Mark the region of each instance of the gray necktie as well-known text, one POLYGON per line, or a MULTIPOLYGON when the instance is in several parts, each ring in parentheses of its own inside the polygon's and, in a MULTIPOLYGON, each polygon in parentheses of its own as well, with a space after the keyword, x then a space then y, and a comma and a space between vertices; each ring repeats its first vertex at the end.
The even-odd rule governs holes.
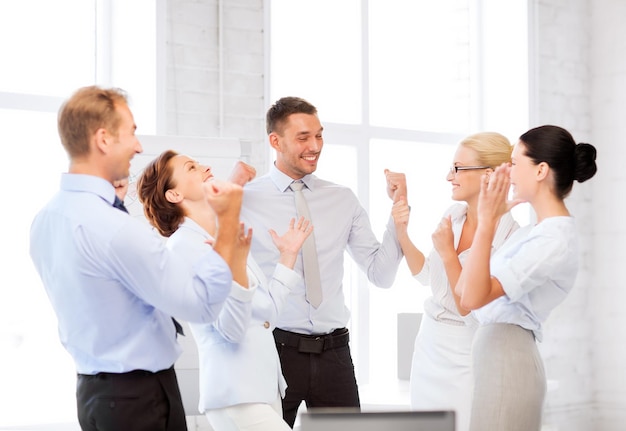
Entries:
MULTIPOLYGON (((314 233, 312 233, 303 244, 302 249, 304 276, 306 288, 306 296, 309 303, 315 308, 319 306, 322 300, 322 293, 318 260, 317 252, 315 242, 314 233)), ((303 217, 311 222, 311 218, 307 204, 302 191, 304 184, 302 181, 295 181, 289 186, 294 192, 297 213, 299 217, 303 217)))

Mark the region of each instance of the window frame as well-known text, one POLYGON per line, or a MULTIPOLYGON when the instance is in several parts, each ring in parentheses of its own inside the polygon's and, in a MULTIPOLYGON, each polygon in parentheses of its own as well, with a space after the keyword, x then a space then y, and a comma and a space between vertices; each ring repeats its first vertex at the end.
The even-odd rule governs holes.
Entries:
MULTIPOLYGON (((433 143, 450 146, 455 146, 466 135, 462 134, 372 126, 369 121, 370 88, 369 69, 369 0, 361 0, 361 84, 362 104, 360 124, 344 124, 323 121, 323 112, 321 117, 325 130, 325 145, 332 145, 334 141, 342 145, 355 147, 358 155, 357 165, 358 179, 357 195, 364 208, 371 212, 370 191, 370 154, 369 147, 371 139, 381 139, 433 143)), ((505 88, 503 84, 489 82, 485 82, 486 59, 498 54, 484 40, 486 32, 493 30, 487 18, 489 13, 503 7, 497 0, 468 0, 470 43, 470 102, 472 106, 470 117, 471 127, 476 130, 498 129, 490 115, 494 111, 493 104, 500 101, 495 98, 505 88)), ((356 280, 356 286, 349 290, 351 295, 346 294, 346 300, 352 312, 352 318, 350 322, 351 331, 355 334, 351 342, 357 377, 360 385, 367 385, 371 380, 372 375, 370 353, 372 349, 370 325, 370 293, 366 276, 354 266, 350 258, 345 270, 356 280)), ((529 126, 529 96, 531 85, 530 76, 526 76, 525 85, 522 85, 517 96, 525 107, 526 116, 522 115, 514 132, 519 132, 529 126)), ((529 26, 532 2, 525 1, 521 8, 526 8, 527 15, 521 26, 529 26)), ((266 1, 265 8, 266 27, 271 25, 270 18, 271 2, 266 1)), ((266 107, 272 103, 270 83, 266 82, 266 107)), ((526 63, 526 71, 530 70, 528 51, 521 54, 521 64, 526 63)), ((512 140, 510 124, 505 123, 502 133, 512 140)), ((271 38, 269 30, 266 34, 266 50, 271 54, 271 38)), ((271 74, 271 61, 266 59, 266 75, 271 74)), ((273 154, 268 154, 268 166, 273 160, 273 154)), ((526 34, 527 49, 532 48, 526 34)))
MULTIPOLYGON (((138 124, 142 133, 162 133, 166 125, 165 83, 166 35, 166 0, 144 0, 133 5, 145 8, 145 19, 155 34, 148 34, 141 43, 150 45, 145 48, 153 59, 147 64, 142 64, 141 79, 125 80, 123 74, 128 72, 119 66, 122 60, 118 55, 119 50, 113 49, 117 37, 117 43, 132 35, 138 29, 133 26, 122 26, 117 18, 119 14, 127 13, 124 8, 128 4, 122 0, 94 0, 95 16, 93 27, 95 34, 95 48, 93 85, 122 87, 129 95, 129 101, 134 111, 141 111, 146 121, 138 124), (151 95, 149 101, 144 97, 133 97, 138 93, 151 95), (123 81, 130 84, 119 84, 123 81)), ((14 358, 9 350, 7 359, 12 363, 23 355, 36 358, 44 358, 51 347, 46 344, 39 345, 39 340, 31 340, 31 335, 39 325, 56 327, 56 319, 50 307, 45 307, 46 312, 42 312, 41 321, 34 324, 29 319, 29 312, 24 312, 24 319, 2 318, 3 327, 8 328, 0 334, 18 349, 14 358)), ((0 110, 25 112, 35 114, 41 113, 56 114, 68 95, 63 97, 50 96, 36 93, 0 91, 0 110)), ((63 411, 52 417, 44 417, 47 410, 43 409, 39 415, 27 415, 18 417, 2 418, 13 422, 8 424, 3 421, 0 425, 31 426, 40 427, 66 417, 75 425, 76 411, 63 411)), ((28 256, 19 261, 17 256, 10 261, 12 266, 28 268, 35 273, 28 256)), ((48 145, 58 139, 56 135, 39 142, 33 142, 34 146, 28 150, 37 153, 37 145, 48 145)), ((40 302, 46 299, 43 287, 41 287, 41 297, 31 298, 33 305, 40 306, 40 302)), ((53 342, 55 351, 53 357, 57 357, 57 350, 64 350, 57 337, 53 342)), ((15 394, 20 394, 29 387, 14 388, 15 394)), ((3 298, 10 304, 10 289, 3 298)), ((68 354, 67 359, 69 368, 73 369, 73 363, 68 354)), ((138 49, 130 41, 129 50, 138 49)), ((59 377, 66 371, 64 366, 59 371, 59 377)), ((57 393, 56 399, 65 399, 65 395, 61 396, 57 393)), ((70 397, 74 398, 74 388, 71 389, 70 397)), ((39 197, 30 195, 27 199, 37 199, 39 197)), ((59 181, 55 177, 49 181, 59 181)), ((4 390, 12 391, 10 386, 4 390)), ((26 176, 34 173, 25 172, 26 176)), ((21 374, 22 370, 14 370, 21 374)), ((17 395, 16 400, 22 399, 17 395)), ((63 14, 68 12, 59 10, 63 14)))

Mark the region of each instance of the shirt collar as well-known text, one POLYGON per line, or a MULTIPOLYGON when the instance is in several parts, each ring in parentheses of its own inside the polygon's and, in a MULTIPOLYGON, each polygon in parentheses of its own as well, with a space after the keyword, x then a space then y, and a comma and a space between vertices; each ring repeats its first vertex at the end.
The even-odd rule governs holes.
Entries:
POLYGON ((91 193, 99 196, 110 205, 113 205, 115 198, 115 190, 112 184, 103 178, 91 175, 79 174, 63 173, 61 177, 61 182, 60 189, 71 192, 82 192, 91 193))
POLYGON ((449 213, 452 217, 453 222, 457 220, 462 221, 465 217, 467 213, 467 204, 463 203, 459 203, 452 206, 449 213))
POLYGON ((214 240, 214 238, 202 227, 192 219, 186 216, 185 215, 183 222, 178 228, 186 228, 191 230, 203 236, 205 240, 214 240))
MULTIPOLYGON (((272 181, 280 192, 285 192, 289 187, 295 180, 282 172, 273 164, 271 165, 269 175, 272 181)), ((300 179, 305 185, 309 190, 314 190, 314 185, 316 177, 312 174, 309 174, 300 179)))

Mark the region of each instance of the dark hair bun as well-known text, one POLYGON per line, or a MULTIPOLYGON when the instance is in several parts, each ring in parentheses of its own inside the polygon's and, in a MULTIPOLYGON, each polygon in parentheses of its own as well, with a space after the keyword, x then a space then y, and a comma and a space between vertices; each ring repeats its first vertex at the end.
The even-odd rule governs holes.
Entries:
POLYGON ((597 166, 595 161, 597 152, 595 147, 593 145, 586 143, 578 143, 575 148, 576 165, 575 172, 575 179, 579 182, 583 182, 594 176, 597 171, 597 166))

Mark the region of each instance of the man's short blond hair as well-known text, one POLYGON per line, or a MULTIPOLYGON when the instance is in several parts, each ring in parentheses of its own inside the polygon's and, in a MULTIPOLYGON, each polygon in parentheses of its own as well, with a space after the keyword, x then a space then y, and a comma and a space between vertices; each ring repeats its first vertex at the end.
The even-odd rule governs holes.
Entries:
POLYGON ((116 107, 128 103, 126 94, 123 90, 115 88, 103 88, 96 86, 89 86, 78 89, 61 107, 58 116, 58 132, 63 146, 71 159, 86 156, 90 150, 90 140, 97 130, 103 128, 116 137, 121 123, 121 118, 116 107))

